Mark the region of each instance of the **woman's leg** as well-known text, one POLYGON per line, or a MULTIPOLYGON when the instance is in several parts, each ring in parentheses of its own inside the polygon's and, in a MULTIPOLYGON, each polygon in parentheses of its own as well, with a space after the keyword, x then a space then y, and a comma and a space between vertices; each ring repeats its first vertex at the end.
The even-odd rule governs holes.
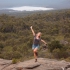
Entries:
POLYGON ((36 48, 32 51, 34 52, 35 62, 37 62, 38 52, 37 54, 38 48, 36 48))

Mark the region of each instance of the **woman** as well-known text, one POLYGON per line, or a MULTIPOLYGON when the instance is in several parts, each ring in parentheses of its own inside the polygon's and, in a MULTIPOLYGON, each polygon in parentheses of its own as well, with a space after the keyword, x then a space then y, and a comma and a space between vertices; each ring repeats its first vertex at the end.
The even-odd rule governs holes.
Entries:
POLYGON ((33 44, 32 47, 35 59, 35 62, 37 62, 37 58, 38 54, 37 51, 38 53, 38 49, 40 45, 40 41, 44 43, 46 46, 47 43, 43 40, 41 38, 41 32, 38 32, 36 35, 35 33, 32 27, 32 25, 30 28, 33 34, 34 38, 33 44))

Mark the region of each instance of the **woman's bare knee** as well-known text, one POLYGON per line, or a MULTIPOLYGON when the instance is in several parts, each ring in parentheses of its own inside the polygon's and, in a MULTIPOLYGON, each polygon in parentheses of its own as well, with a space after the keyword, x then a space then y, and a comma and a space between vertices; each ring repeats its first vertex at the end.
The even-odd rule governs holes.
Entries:
POLYGON ((32 51, 36 53, 37 52, 37 48, 32 51))

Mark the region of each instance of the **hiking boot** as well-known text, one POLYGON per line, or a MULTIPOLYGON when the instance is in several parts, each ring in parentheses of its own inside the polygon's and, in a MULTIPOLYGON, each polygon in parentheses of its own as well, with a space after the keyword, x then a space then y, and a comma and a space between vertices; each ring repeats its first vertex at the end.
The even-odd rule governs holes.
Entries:
POLYGON ((37 59, 35 59, 35 62, 37 62, 37 59))

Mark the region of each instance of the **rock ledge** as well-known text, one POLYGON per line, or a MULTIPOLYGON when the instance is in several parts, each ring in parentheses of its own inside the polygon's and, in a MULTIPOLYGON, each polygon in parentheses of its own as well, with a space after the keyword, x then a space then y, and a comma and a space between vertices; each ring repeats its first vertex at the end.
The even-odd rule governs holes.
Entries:
POLYGON ((42 58, 38 58, 38 62, 34 62, 34 59, 28 60, 30 61, 20 62, 16 64, 12 64, 12 60, 8 60, 0 59, 0 70, 70 70, 70 62, 63 61, 65 60, 60 61, 53 59, 42 58))

